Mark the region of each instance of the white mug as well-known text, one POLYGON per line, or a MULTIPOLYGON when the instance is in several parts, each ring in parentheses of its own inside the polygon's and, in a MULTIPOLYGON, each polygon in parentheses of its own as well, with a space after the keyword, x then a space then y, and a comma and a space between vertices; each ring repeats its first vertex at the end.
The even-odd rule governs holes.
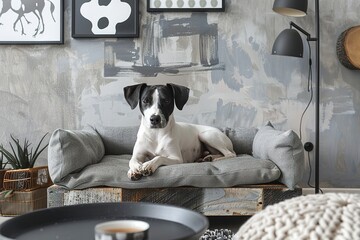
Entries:
POLYGON ((149 224, 147 222, 135 220, 117 220, 115 221, 110 221, 98 224, 95 227, 95 240, 143 240, 147 239, 148 235, 149 224))

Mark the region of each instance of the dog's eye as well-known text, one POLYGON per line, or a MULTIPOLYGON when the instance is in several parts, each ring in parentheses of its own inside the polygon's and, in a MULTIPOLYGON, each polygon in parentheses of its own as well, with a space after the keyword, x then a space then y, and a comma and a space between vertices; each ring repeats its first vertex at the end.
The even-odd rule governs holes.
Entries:
POLYGON ((146 104, 150 103, 150 99, 149 98, 145 98, 141 101, 145 104, 146 104))
POLYGON ((171 101, 168 99, 166 99, 164 100, 165 104, 170 104, 171 101))

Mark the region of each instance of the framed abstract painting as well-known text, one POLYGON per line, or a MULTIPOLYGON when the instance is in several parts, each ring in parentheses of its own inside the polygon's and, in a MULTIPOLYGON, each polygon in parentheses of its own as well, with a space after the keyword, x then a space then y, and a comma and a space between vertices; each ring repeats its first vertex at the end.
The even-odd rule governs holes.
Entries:
POLYGON ((63 23, 64 9, 64 0, 0 0, 0 44, 62 44, 64 40, 63 23))
POLYGON ((139 37, 139 0, 72 0, 72 38, 120 38, 139 37))
POLYGON ((150 12, 205 12, 221 12, 225 11, 225 0, 147 0, 147 11, 150 12))

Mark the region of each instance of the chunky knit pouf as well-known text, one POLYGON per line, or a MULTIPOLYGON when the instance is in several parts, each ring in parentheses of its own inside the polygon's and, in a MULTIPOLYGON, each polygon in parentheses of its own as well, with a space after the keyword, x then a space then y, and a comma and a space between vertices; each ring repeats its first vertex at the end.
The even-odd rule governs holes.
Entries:
POLYGON ((360 240, 360 194, 329 193, 327 194, 322 194, 302 196, 290 199, 268 207, 250 218, 247 222, 243 224, 235 235, 233 239, 238 240, 242 239, 250 240, 269 239, 267 240, 300 239, 339 239, 360 240))

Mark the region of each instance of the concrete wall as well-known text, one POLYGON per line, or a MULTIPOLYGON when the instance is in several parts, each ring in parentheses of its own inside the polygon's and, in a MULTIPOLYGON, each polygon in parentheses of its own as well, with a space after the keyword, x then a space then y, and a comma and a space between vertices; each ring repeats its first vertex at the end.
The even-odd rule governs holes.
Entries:
MULTIPOLYGON (((226 13, 177 13, 155 14, 147 13, 145 1, 140 0, 141 30, 139 39, 71 39, 71 1, 65 0, 65 45, 32 45, 28 46, 12 45, 0 45, 0 142, 6 144, 11 134, 21 139, 25 137, 36 143, 45 132, 50 133, 57 128, 80 129, 87 124, 102 124, 106 126, 126 126, 139 124, 139 112, 131 110, 123 98, 122 87, 132 84, 145 82, 151 84, 171 82, 188 86, 191 90, 189 102, 182 111, 175 110, 176 120, 196 123, 232 127, 245 127, 260 126, 269 120, 279 129, 293 129, 300 135, 299 120, 311 96, 307 90, 308 60, 309 52, 305 44, 304 59, 272 56, 270 52, 275 38, 292 20, 310 32, 314 34, 314 3, 310 0, 308 16, 301 18, 288 18, 272 12, 272 1, 256 0, 226 0, 226 13)), ((335 46, 339 34, 351 26, 360 25, 360 2, 356 0, 321 0, 321 118, 320 151, 321 187, 360 187, 360 150, 359 146, 360 124, 360 72, 346 69, 338 62, 335 46)), ((314 140, 314 106, 313 102, 304 117, 301 136, 303 142, 314 140)), ((45 153, 38 164, 46 163, 45 153)), ((313 153, 309 155, 313 166, 313 153)), ((305 186, 308 175, 304 179, 305 186)))

